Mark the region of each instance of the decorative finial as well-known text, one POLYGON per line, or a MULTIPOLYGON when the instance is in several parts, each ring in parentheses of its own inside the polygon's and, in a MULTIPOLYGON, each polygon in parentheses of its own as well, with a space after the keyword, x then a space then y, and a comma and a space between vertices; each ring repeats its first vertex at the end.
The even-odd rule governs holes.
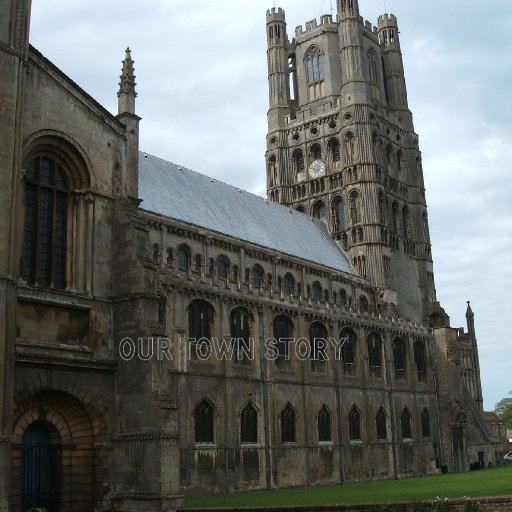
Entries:
POLYGON ((129 47, 127 47, 125 53, 125 58, 122 63, 122 71, 119 84, 120 88, 118 94, 118 99, 119 114, 128 113, 135 114, 135 99, 137 95, 135 88, 136 85, 134 72, 134 62, 131 56, 131 51, 129 47))

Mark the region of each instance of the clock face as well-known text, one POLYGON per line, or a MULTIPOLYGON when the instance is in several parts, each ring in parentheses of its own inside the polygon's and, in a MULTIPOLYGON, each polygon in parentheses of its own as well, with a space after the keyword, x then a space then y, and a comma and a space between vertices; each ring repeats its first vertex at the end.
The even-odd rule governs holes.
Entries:
POLYGON ((315 178, 322 177, 325 173, 325 165, 323 161, 319 159, 317 159, 310 164, 309 169, 309 173, 310 177, 315 178))

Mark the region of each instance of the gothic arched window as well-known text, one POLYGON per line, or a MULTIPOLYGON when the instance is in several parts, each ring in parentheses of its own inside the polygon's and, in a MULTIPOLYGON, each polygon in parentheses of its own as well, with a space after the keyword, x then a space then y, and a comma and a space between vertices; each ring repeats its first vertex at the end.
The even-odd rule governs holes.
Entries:
POLYGON ((360 207, 360 199, 358 191, 353 191, 350 193, 349 200, 350 216, 352 224, 358 224, 361 222, 360 207))
POLYGON ((252 287, 256 289, 260 289, 263 285, 264 277, 264 273, 262 268, 258 265, 252 268, 252 287))
POLYGON ((292 154, 292 160, 295 173, 299 173, 304 171, 305 167, 304 160, 304 154, 302 150, 300 149, 296 149, 292 154))
POLYGON ((401 416, 401 423, 402 439, 412 439, 412 418, 408 409, 406 408, 405 408, 401 416))
POLYGON ((283 288, 283 293, 286 295, 292 295, 294 290, 294 280, 293 276, 289 273, 286 273, 284 277, 282 286, 283 288))
POLYGON ((426 355, 425 346, 423 342, 418 340, 414 344, 414 355, 417 372, 417 377, 419 382, 426 382, 426 355))
POLYGON ((400 380, 404 380, 406 377, 406 350, 405 343, 401 338, 396 338, 393 343, 394 369, 395 379, 400 380))
POLYGON ((296 443, 296 415, 295 411, 291 405, 288 403, 281 413, 281 443, 296 443))
POLYGON ((355 161, 355 137, 352 132, 348 132, 345 136, 344 140, 345 146, 346 165, 352 165, 355 161))
POLYGON ((345 306, 347 301, 347 295, 345 290, 344 289, 340 289, 337 295, 336 303, 341 306, 345 306))
POLYGON ((332 441, 331 424, 331 414, 329 410, 325 404, 318 413, 317 422, 318 436, 319 442, 327 442, 332 441))
POLYGON ((68 177, 62 164, 52 157, 42 154, 33 158, 26 168, 25 181, 24 216, 23 246, 21 262, 21 278, 30 284, 37 284, 41 286, 62 289, 66 288, 67 244, 69 196, 70 192, 68 177))
POLYGON ((324 56, 323 52, 318 47, 314 46, 306 52, 305 61, 306 73, 308 86, 309 98, 310 101, 321 97, 325 95, 325 89, 324 56))
POLYGON ((188 307, 188 322, 189 328, 188 337, 194 345, 191 349, 191 354, 193 357, 197 357, 196 347, 198 342, 209 343, 211 336, 211 327, 213 319, 213 307, 208 303, 201 300, 193 300, 188 307))
POLYGON ((195 426, 195 443, 214 443, 214 418, 215 414, 213 405, 209 401, 205 399, 197 405, 194 412, 195 426))
POLYGON ((251 324, 252 320, 251 315, 248 311, 242 308, 235 308, 230 315, 230 334, 231 340, 234 340, 235 346, 235 362, 241 364, 250 365, 251 363, 253 354, 251 342, 251 324))
POLYGON ((338 197, 334 199, 332 205, 333 211, 333 215, 335 219, 335 231, 344 231, 346 227, 345 216, 344 203, 342 197, 338 197))
POLYGON ((178 268, 178 269, 182 270, 187 271, 189 270, 190 262, 190 252, 188 248, 184 245, 183 245, 178 248, 177 254, 178 268))
POLYGON ((340 144, 338 138, 334 138, 329 141, 327 148, 328 148, 328 155, 330 168, 333 170, 337 170, 339 168, 340 158, 340 144))
POLYGON ((320 144, 316 143, 310 147, 309 153, 309 157, 310 161, 319 160, 317 159, 322 159, 322 150, 320 144))
POLYGON ((376 427, 377 439, 382 440, 387 439, 387 417, 385 412, 381 407, 376 416, 376 427))
POLYGON ((308 84, 312 84, 324 80, 324 56, 322 51, 317 47, 313 47, 307 52, 306 56, 307 78, 308 84))
POLYGON ((312 290, 312 300, 315 301, 319 301, 322 297, 322 288, 319 282, 318 283, 317 281, 313 283, 312 290))
POLYGON ((313 217, 322 220, 326 218, 327 216, 327 212, 324 201, 318 201, 314 204, 313 209, 313 217))
POLYGON ((258 443, 258 413, 256 409, 252 403, 248 403, 241 411, 240 420, 240 435, 241 443, 258 443))
POLYGON ((354 405, 351 410, 349 414, 349 440, 361 440, 361 422, 360 415, 359 411, 355 405, 354 405))
POLYGON ((326 351, 328 334, 326 327, 321 322, 314 322, 310 324, 309 333, 309 337, 311 352, 311 369, 314 371, 324 371, 327 357, 326 351))
POLYGON ((377 84, 378 80, 377 67, 377 59, 375 53, 371 50, 367 55, 368 66, 369 74, 369 81, 374 84, 377 84))
POLYGON ((290 367, 290 360, 288 352, 288 344, 293 335, 293 323, 287 316, 281 315, 274 319, 273 326, 273 336, 277 343, 277 348, 278 352, 277 363, 278 367, 290 367))
POLYGON ((269 183, 271 187, 274 186, 278 185, 277 181, 277 161, 276 156, 272 155, 269 159, 268 164, 268 169, 269 183))
POLYGON ((229 261, 224 257, 219 257, 217 261, 217 275, 219 279, 227 280, 228 279, 229 271, 229 261))

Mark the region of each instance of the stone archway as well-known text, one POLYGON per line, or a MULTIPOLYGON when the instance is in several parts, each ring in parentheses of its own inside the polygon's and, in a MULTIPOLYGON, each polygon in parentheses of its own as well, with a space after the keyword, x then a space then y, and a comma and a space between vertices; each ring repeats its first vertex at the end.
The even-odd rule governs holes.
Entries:
POLYGON ((100 499, 99 491, 104 470, 99 467, 99 459, 96 449, 98 438, 93 423, 97 423, 78 399, 67 393, 61 391, 43 390, 35 393, 18 405, 15 411, 12 458, 11 466, 13 489, 11 497, 12 511, 23 511, 28 507, 44 507, 57 512, 69 512, 79 510, 92 512, 100 499))

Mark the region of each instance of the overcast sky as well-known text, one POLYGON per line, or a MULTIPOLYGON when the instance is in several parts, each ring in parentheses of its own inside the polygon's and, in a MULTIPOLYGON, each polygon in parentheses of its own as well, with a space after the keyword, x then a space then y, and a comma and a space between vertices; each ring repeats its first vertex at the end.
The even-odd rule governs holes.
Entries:
MULTIPOLYGON (((512 102, 510 97, 512 78, 512 10, 510 0, 428 0, 377 0, 360 0, 361 15, 375 24, 385 8, 398 16, 410 104, 422 150, 438 297, 456 327, 465 325, 466 300, 471 300, 476 317, 485 405, 489 410, 512 389, 511 367, 512 317, 511 305, 512 281, 512 102)), ((140 149, 262 195, 265 191, 265 146, 267 99, 265 13, 274 0, 74 0, 33 0, 31 43, 111 112, 117 113, 118 78, 125 47, 131 46, 137 77, 137 113, 142 117, 140 149)), ((293 37, 295 26, 331 11, 331 0, 275 0, 286 11, 289 37, 293 37)))

